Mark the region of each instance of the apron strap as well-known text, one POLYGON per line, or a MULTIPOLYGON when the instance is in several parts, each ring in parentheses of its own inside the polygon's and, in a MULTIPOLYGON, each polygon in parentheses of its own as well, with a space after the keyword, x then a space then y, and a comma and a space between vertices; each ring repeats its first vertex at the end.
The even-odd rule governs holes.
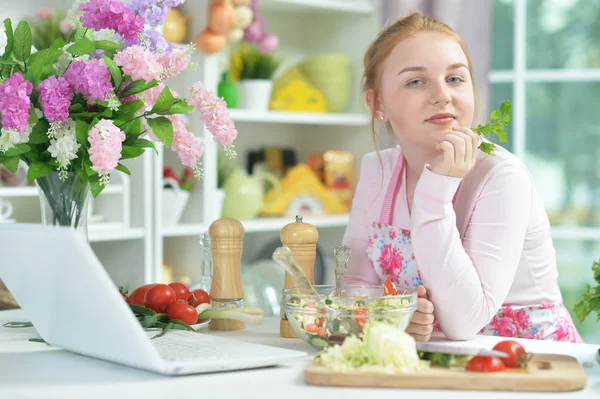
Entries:
POLYGON ((400 174, 403 168, 404 162, 404 157, 401 151, 397 161, 397 162, 390 180, 382 208, 379 220, 379 224, 380 223, 388 225, 391 224, 391 211, 394 201, 394 197, 396 193, 400 174))

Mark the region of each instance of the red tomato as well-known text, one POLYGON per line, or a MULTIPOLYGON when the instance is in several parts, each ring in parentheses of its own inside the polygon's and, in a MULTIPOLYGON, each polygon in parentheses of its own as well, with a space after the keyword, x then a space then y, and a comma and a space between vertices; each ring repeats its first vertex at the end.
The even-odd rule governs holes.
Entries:
POLYGON ((398 294, 397 289, 394 283, 388 278, 384 283, 384 296, 391 295, 396 295, 398 294))
POLYGON ((366 323, 368 319, 367 317, 360 317, 363 315, 367 315, 369 309, 365 308, 357 308, 353 310, 354 316, 354 318, 358 324, 362 325, 366 324, 366 323))
POLYGON ((198 313, 194 307, 184 302, 173 302, 168 308, 167 312, 167 316, 169 320, 179 320, 189 325, 196 324, 198 317, 198 313))
POLYGON ((162 313, 166 312, 167 308, 176 300, 176 295, 174 290, 169 286, 165 284, 158 284, 148 290, 146 294, 146 307, 151 309, 158 313, 162 313))
POLYGON ((199 289, 191 292, 187 299, 188 302, 194 307, 196 307, 201 304, 205 303, 209 303, 211 302, 209 294, 206 291, 199 289))
POLYGON ((529 356, 521 344, 515 341, 509 340, 505 340, 507 341, 502 341, 495 345, 493 349, 503 352, 509 355, 507 358, 501 358, 506 367, 518 367, 525 368, 529 360, 529 356))
POLYGON ((496 357, 482 356, 476 356, 469 361, 466 367, 466 371, 481 372, 496 372, 505 370, 505 365, 500 358, 496 357))
POLYGON ((176 294, 176 298, 186 300, 190 293, 189 289, 182 283, 178 282, 173 282, 169 284, 168 285, 172 288, 173 288, 176 294))
POLYGON ((128 299, 128 303, 137 305, 142 306, 146 306, 145 303, 145 298, 146 294, 150 288, 154 287, 155 284, 149 284, 139 287, 132 292, 128 299))

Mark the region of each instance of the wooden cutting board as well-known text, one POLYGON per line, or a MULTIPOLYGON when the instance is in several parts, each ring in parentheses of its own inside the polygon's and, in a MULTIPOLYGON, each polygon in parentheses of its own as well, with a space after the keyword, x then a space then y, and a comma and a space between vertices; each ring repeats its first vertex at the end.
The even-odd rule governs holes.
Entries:
POLYGON ((433 389, 483 390, 504 391, 541 391, 550 392, 573 391, 582 389, 586 386, 587 380, 583 369, 576 359, 570 356, 550 354, 534 354, 527 369, 508 369, 502 372, 485 373, 469 372, 462 370, 452 370, 436 367, 410 373, 389 374, 366 372, 336 372, 328 370, 321 366, 310 364, 305 370, 304 379, 307 384, 326 386, 379 387, 394 388, 433 389))

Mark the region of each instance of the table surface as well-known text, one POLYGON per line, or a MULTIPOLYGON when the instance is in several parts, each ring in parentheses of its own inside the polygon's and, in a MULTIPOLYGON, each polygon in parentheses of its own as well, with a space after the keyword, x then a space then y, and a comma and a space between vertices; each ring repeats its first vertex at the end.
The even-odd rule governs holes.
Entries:
MULTIPOLYGON (((79 355, 41 343, 32 342, 28 339, 40 337, 33 328, 10 329, 1 326, 8 321, 28 321, 21 310, 0 311, 0 398, 121 398, 221 398, 238 397, 275 398, 279 399, 332 397, 349 398, 364 398, 388 389, 379 388, 323 387, 309 385, 303 382, 303 370, 317 352, 299 339, 288 339, 279 337, 279 319, 267 317, 261 325, 248 325, 244 331, 204 331, 207 333, 246 341, 309 352, 308 356, 275 367, 238 371, 171 377, 135 369, 79 355)), ((585 369, 588 380, 585 390, 560 394, 562 398, 600 398, 600 366, 595 358, 600 345, 566 343, 532 340, 520 340, 528 351, 572 355, 580 362, 592 362, 594 367, 585 369)), ((418 395, 419 399, 426 398, 481 398, 482 394, 487 398, 547 398, 554 395, 539 393, 421 390, 402 389, 392 395, 418 395)), ((491 348, 501 337, 477 336, 469 341, 447 343, 454 345, 491 348)))

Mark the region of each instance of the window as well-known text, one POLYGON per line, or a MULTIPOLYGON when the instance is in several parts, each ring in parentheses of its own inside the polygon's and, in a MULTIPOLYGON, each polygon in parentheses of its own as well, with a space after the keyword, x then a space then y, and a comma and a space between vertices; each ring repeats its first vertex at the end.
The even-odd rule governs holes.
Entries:
MULTIPOLYGON (((503 100, 510 99, 513 105, 513 118, 509 131, 509 142, 504 146, 524 161, 532 174, 537 189, 544 201, 551 223, 559 271, 559 281, 566 305, 571 312, 583 292, 585 284, 593 281, 591 267, 593 259, 600 259, 600 2, 583 0, 494 0, 492 70, 490 75, 492 99, 491 106, 498 107, 503 100)), ((597 329, 596 317, 593 313, 582 323, 575 321, 586 342, 600 342, 600 333, 597 329)))

